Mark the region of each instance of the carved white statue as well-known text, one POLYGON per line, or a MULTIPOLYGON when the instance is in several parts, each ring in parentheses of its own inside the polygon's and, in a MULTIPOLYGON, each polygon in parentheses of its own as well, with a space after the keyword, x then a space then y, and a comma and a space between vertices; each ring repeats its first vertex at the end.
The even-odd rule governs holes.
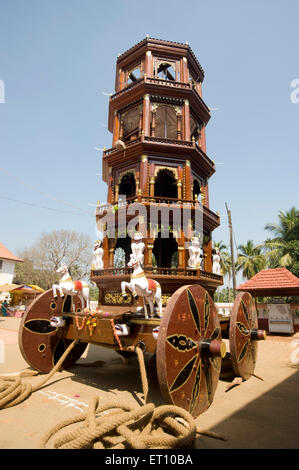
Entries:
POLYGON ((202 269, 203 253, 199 240, 196 236, 191 239, 191 244, 189 247, 189 254, 188 267, 192 269, 202 269))
POLYGON ((138 232, 136 232, 134 236, 134 240, 131 245, 131 250, 133 255, 139 260, 141 265, 143 266, 144 262, 144 254, 145 245, 143 241, 143 237, 142 233, 138 232))
POLYGON ((103 249, 101 240, 96 240, 95 244, 94 242, 93 259, 93 266, 92 266, 94 270, 100 270, 104 268, 103 261, 104 250, 103 249))
POLYGON ((212 269, 213 273, 218 274, 216 275, 221 275, 221 270, 220 259, 221 259, 219 250, 217 249, 216 249, 213 255, 213 265, 212 269))

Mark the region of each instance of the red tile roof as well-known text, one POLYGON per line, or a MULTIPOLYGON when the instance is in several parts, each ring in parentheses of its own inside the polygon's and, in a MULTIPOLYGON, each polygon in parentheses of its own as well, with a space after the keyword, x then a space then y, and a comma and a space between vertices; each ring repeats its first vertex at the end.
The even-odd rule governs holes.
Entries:
POLYGON ((239 285, 236 289, 240 291, 253 291, 259 293, 262 291, 273 291, 273 295, 279 295, 279 292, 282 296, 285 290, 286 293, 294 293, 294 295, 299 295, 299 278, 298 278, 285 268, 277 268, 275 269, 266 269, 262 270, 245 283, 239 285))
POLYGON ((23 260, 19 258, 14 255, 0 242, 0 259, 6 259, 15 261, 19 262, 23 262, 23 260))

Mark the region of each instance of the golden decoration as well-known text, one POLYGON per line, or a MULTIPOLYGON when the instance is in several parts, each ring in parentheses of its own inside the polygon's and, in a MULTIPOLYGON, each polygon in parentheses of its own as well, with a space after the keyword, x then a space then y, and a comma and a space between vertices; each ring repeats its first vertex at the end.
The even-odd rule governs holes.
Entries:
POLYGON ((116 305, 121 304, 130 304, 132 300, 132 298, 131 294, 127 294, 129 298, 125 299, 124 299, 121 293, 112 293, 108 292, 107 294, 106 292, 104 299, 105 303, 110 304, 116 305))

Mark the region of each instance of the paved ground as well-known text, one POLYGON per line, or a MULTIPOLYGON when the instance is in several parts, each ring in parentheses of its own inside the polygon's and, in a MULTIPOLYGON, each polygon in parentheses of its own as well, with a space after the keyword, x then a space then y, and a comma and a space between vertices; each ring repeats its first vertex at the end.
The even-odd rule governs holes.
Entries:
MULTIPOLYGON (((213 403, 210 408, 196 420, 200 428, 215 432, 225 437, 226 441, 200 436, 195 444, 198 449, 299 449, 299 412, 298 401, 299 379, 299 366, 294 364, 299 358, 299 333, 293 337, 281 337, 268 336, 267 341, 259 343, 259 353, 255 373, 264 380, 254 377, 227 392, 228 381, 220 380, 213 403)), ((96 394, 101 399, 116 397, 132 403, 136 406, 141 403, 142 395, 138 364, 134 359, 126 366, 114 351, 90 345, 84 355, 71 370, 59 372, 43 387, 18 406, 0 411, 0 449, 38 449, 41 438, 56 424, 86 410, 90 399, 96 394), (85 367, 96 360, 106 361, 102 366, 85 367)), ((0 374, 14 374, 26 369, 30 369, 22 357, 18 345, 18 330, 20 319, 0 317, 0 374)), ((162 404, 158 386, 151 383, 151 397, 157 406, 162 404)), ((41 375, 23 378, 34 385, 41 380, 41 375)))

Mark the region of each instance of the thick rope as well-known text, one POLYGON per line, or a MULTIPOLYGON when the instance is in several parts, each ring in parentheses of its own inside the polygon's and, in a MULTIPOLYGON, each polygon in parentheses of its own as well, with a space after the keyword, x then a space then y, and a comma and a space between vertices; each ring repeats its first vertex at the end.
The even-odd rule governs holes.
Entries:
MULTIPOLYGON (((166 405, 155 408, 154 404, 147 402, 149 388, 143 354, 142 350, 137 346, 135 350, 138 358, 145 404, 139 408, 124 404, 123 400, 117 401, 113 400, 99 405, 99 398, 95 396, 91 401, 87 412, 63 421, 48 432, 40 443, 40 448, 71 449, 82 449, 86 448, 105 449, 165 449, 194 448, 196 433, 200 433, 212 437, 224 439, 217 434, 198 430, 194 419, 185 409, 172 405, 166 405), (69 426, 73 427, 62 434, 60 431, 69 426), (73 426, 79 423, 78 428, 73 426)), ((19 404, 44 385, 59 369, 70 352, 79 341, 77 338, 68 347, 50 373, 39 383, 34 387, 30 384, 22 381, 20 377, 14 377, 0 376, 0 409, 8 408, 19 404)))
POLYGON ((0 409, 8 408, 16 405, 20 403, 26 399, 34 392, 43 386, 60 368, 62 364, 70 352, 74 347, 80 340, 76 339, 70 344, 61 357, 50 373, 39 383, 34 387, 29 383, 24 381, 19 377, 0 376, 0 409))
POLYGON ((93 397, 91 401, 87 412, 63 421, 48 432, 41 442, 41 448, 64 449, 82 449, 86 448, 105 449, 164 449, 193 448, 196 435, 196 424, 194 419, 188 412, 181 408, 173 405, 166 405, 155 408, 154 403, 147 403, 148 385, 143 353, 141 349, 137 346, 136 351, 139 363, 145 404, 139 408, 124 404, 122 400, 112 400, 99 405, 99 397, 93 397), (71 427, 63 433, 61 431, 67 427, 71 427))

